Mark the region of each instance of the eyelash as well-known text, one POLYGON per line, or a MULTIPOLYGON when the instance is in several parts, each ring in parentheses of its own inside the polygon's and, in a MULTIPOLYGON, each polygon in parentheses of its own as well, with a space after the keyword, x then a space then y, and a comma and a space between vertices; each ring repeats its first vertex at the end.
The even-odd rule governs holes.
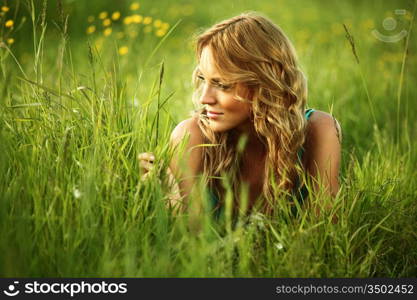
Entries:
MULTIPOLYGON (((226 91, 227 90, 231 88, 231 86, 230 85, 226 85, 219 83, 214 83, 214 85, 222 90, 226 91)), ((197 78, 202 81, 205 81, 205 78, 203 76, 199 75, 198 74, 197 78)))

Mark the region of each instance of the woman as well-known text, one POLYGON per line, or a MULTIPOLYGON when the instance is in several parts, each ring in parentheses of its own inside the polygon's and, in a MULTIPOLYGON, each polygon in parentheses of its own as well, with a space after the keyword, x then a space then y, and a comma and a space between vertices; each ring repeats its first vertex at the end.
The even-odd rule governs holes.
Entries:
MULTIPOLYGON (((338 177, 341 147, 341 132, 339 124, 330 114, 312 109, 306 110, 307 87, 305 78, 299 67, 293 46, 281 29, 266 18, 254 13, 246 13, 216 24, 198 37, 196 50, 198 65, 193 75, 196 85, 195 98, 202 107, 190 118, 177 125, 171 136, 171 143, 174 148, 187 136, 186 150, 189 155, 186 159, 185 167, 180 167, 180 154, 172 158, 170 168, 179 185, 171 198, 171 204, 179 204, 183 209, 188 207, 188 196, 195 185, 197 176, 202 174, 216 209, 222 210, 225 195, 224 180, 218 178, 227 176, 234 196, 234 209, 239 207, 240 190, 247 185, 249 194, 249 210, 256 206, 263 211, 271 212, 282 195, 296 194, 302 198, 306 198, 306 188, 302 189, 303 178, 312 178, 316 192, 321 189, 330 196, 335 196, 339 189, 338 177), (246 140, 245 147, 240 146, 246 140)), ((151 153, 141 153, 139 157, 144 174, 152 169, 154 157, 151 153)))

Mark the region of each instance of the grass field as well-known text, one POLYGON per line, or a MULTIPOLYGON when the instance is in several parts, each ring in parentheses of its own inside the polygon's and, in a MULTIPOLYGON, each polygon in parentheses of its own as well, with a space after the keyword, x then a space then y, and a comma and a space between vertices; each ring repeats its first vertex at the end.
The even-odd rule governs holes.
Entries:
POLYGON ((415 1, 246 1, 97 1, 1 1, 0 34, 0 247, 0 276, 99 277, 417 277, 417 120, 417 46, 415 1), (343 132, 343 154, 340 195, 334 200, 339 222, 333 225, 330 217, 310 218, 311 212, 303 211, 296 217, 287 216, 284 203, 273 218, 254 213, 245 225, 215 224, 208 216, 202 217, 202 231, 198 234, 189 233, 186 214, 174 217, 165 208, 166 188, 156 177, 145 183, 141 182, 136 155, 147 150, 155 153, 162 173, 169 159, 168 138, 174 126, 189 115, 193 108, 191 74, 195 65, 192 36, 216 22, 248 10, 254 10, 266 15, 283 28, 295 45, 309 84, 308 106, 332 113, 340 122, 343 132), (343 24, 354 39, 350 43, 343 24), (391 38, 391 42, 383 41, 383 36, 391 38), (403 29, 407 36, 399 36, 403 29))

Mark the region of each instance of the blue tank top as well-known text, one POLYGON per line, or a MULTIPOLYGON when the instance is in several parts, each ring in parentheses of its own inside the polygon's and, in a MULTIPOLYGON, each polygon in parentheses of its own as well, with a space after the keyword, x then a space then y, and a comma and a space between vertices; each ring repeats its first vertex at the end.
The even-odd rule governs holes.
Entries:
MULTIPOLYGON (((211 204, 212 209, 216 209, 215 212, 215 218, 219 217, 223 209, 220 207, 218 207, 219 201, 219 199, 217 195, 212 190, 208 190, 209 197, 211 204)), ((300 204, 301 204, 308 195, 308 191, 305 185, 301 186, 300 187, 299 180, 298 178, 295 186, 297 187, 294 190, 294 194, 295 194, 300 204)), ((316 110, 311 108, 305 110, 305 117, 308 121, 311 115, 311 114, 316 110)), ((302 157, 304 153, 304 149, 302 146, 297 153, 298 159, 301 164, 302 161, 302 157)))
MULTIPOLYGON (((294 191, 299 203, 301 204, 308 195, 308 191, 305 185, 300 186, 299 180, 297 177, 296 186, 295 184, 296 187, 294 191)), ((302 157, 304 153, 304 149, 302 146, 297 153, 298 159, 301 165, 302 161, 302 157)), ((310 108, 305 111, 305 117, 308 121, 311 115, 315 110, 310 108)))

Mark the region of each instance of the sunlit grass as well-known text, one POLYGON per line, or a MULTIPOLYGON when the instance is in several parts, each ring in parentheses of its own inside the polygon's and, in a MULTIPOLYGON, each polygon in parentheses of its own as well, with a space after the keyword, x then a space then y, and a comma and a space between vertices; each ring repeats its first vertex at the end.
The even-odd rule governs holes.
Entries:
MULTIPOLYGON (((220 16, 207 17, 207 11, 192 3, 175 3, 165 8, 166 14, 151 11, 147 2, 128 2, 125 7, 111 6, 111 10, 85 11, 79 29, 82 34, 75 41, 64 19, 42 21, 42 9, 37 9, 33 20, 28 10, 16 13, 10 1, 1 8, 0 89, 2 102, 0 107, 0 232, 2 236, 0 270, 3 276, 54 276, 243 277, 276 277, 285 276, 308 277, 414 277, 417 273, 417 237, 415 231, 417 207, 417 155, 415 151, 416 79, 417 62, 414 28, 406 50, 404 41, 391 45, 377 40, 370 33, 389 15, 383 6, 378 11, 366 10, 363 17, 355 17, 353 5, 327 13, 317 4, 304 8, 290 1, 275 11, 269 2, 259 2, 257 7, 279 23, 293 40, 309 80, 309 106, 333 113, 343 128, 343 159, 340 194, 334 201, 334 209, 319 219, 301 207, 295 217, 288 202, 278 201, 275 216, 268 217, 256 212, 233 220, 227 216, 216 222, 207 213, 197 220, 201 227, 200 234, 190 232, 188 215, 173 216, 166 208, 167 190, 163 174, 172 153, 167 146, 171 129, 191 111, 191 72, 194 66, 189 34, 199 26, 208 26, 220 16), (159 175, 146 182, 141 182, 136 156, 143 151, 155 152, 159 175), (359 65, 345 36, 344 23, 354 38, 359 65), (30 39, 21 40, 20 30, 31 29, 30 39), (331 222, 334 213, 340 218, 336 225, 331 222), (169 34, 179 18, 186 18, 169 34), (399 89, 401 73, 405 84, 399 89), (31 21, 20 26, 24 17, 31 21), (375 122, 370 110, 375 110, 375 122), (10 19, 13 26, 5 26, 10 19)), ((237 7, 220 13, 226 17, 248 9, 237 7)), ((207 201, 201 186, 193 201, 207 201)), ((403 24, 410 28, 412 7, 403 24)))

